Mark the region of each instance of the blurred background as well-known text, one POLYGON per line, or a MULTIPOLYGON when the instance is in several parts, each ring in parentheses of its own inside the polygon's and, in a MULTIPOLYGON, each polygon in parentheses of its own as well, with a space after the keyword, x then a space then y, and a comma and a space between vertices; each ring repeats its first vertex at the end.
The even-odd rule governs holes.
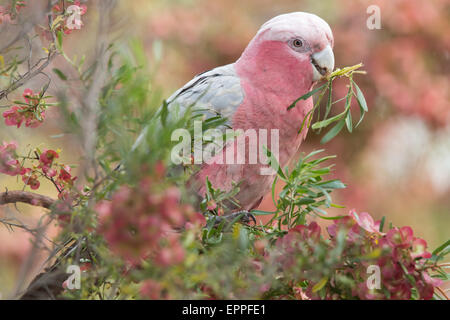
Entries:
MULTIPOLYGON (((305 11, 317 14, 329 23, 334 33, 336 68, 362 63, 368 74, 355 79, 366 96, 369 112, 360 126, 351 134, 343 132, 325 146, 319 144, 321 136, 310 132, 301 149, 305 153, 325 147, 327 154, 337 154, 333 176, 349 186, 334 193, 334 203, 345 205, 346 209, 332 209, 329 214, 343 215, 351 209, 369 212, 376 220, 386 216, 386 221, 398 226, 412 226, 416 236, 426 239, 431 250, 450 238, 450 19, 450 2, 446 0, 378 0, 366 1, 344 0, 339 1, 263 0, 139 0, 127 1, 119 0, 115 14, 119 23, 113 34, 117 42, 135 38, 143 43, 154 79, 154 86, 161 89, 165 98, 198 73, 236 60, 259 28, 265 21, 279 14, 295 11, 305 11), (381 29, 368 30, 366 23, 370 15, 365 11, 372 4, 379 5, 381 16, 381 29)), ((61 134, 64 130, 58 123, 59 112, 51 110, 47 113, 48 120, 38 129, 6 127, 3 120, 0 124, 0 141, 18 141, 20 152, 39 145, 49 148, 62 148, 62 162, 72 164, 79 154, 70 137, 61 134)), ((23 262, 31 245, 27 233, 17 230, 12 232, 0 225, 0 291, 5 297, 13 290, 23 262)), ((95 1, 87 1, 88 11, 83 18, 84 28, 70 35, 64 43, 66 52, 70 55, 82 52, 93 42, 89 30, 103 17, 96 8, 95 1)), ((36 224, 42 213, 41 209, 23 205, 0 207, 0 217, 15 217, 32 226, 36 224)), ((0 175, 0 190, 21 188, 16 178, 0 175)), ((346 94, 346 86, 337 84, 334 91, 336 100, 346 94)), ((23 11, 31 17, 41 4, 37 0, 23 11)), ((52 186, 43 184, 39 192, 55 196, 52 186)), ((272 210, 272 201, 268 195, 259 209, 272 210)), ((60 69, 67 68, 65 60, 58 58, 52 63, 60 69)), ((38 91, 42 84, 38 79, 27 86, 38 91)), ((50 90, 57 89, 58 84, 52 84, 50 90)), ((354 119, 359 115, 356 106, 354 119)))

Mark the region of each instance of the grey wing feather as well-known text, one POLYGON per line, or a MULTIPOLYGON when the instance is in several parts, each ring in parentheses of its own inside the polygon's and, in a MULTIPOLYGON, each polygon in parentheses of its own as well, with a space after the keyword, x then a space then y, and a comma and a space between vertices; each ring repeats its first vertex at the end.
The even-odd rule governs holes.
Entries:
MULTIPOLYGON (((201 112, 205 114, 206 118, 214 117, 218 115, 230 119, 244 99, 243 91, 241 87, 240 80, 236 73, 234 64, 232 64, 216 68, 198 75, 195 77, 183 87, 178 90, 170 97, 166 100, 169 106, 169 113, 177 104, 181 112, 185 111, 190 105, 194 110, 202 110, 201 112)), ((227 125, 230 125, 230 121, 228 121, 227 125)))
MULTIPOLYGON (((236 73, 234 64, 224 65, 200 74, 195 77, 184 86, 171 95, 167 100, 168 108, 168 117, 181 117, 190 106, 193 112, 196 110, 204 114, 206 119, 217 116, 221 116, 228 119, 224 126, 219 129, 224 129, 226 126, 231 127, 231 118, 242 102, 244 98, 244 93, 241 86, 240 79, 236 73)), ((148 128, 145 128, 134 144, 131 150, 135 150, 145 135, 148 128)))

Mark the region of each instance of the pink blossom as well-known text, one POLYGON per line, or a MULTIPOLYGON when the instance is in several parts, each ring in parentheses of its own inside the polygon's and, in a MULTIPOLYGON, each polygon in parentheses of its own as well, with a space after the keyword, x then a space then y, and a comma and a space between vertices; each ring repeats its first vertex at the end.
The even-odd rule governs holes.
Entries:
POLYGON ((2 116, 5 118, 5 124, 8 126, 17 126, 19 129, 22 123, 25 119, 22 113, 18 111, 22 110, 24 109, 17 106, 13 106, 8 110, 3 112, 2 116))
POLYGON ((27 88, 26 88, 23 93, 23 97, 26 103, 31 104, 38 104, 39 102, 39 94, 35 94, 31 89, 27 88))
POLYGON ((52 164, 53 160, 59 158, 59 156, 57 152, 53 150, 44 150, 40 156, 40 160, 43 165, 45 165, 49 166, 52 164))
POLYGON ((67 165, 65 165, 60 168, 60 172, 57 178, 57 183, 59 183, 61 185, 67 185, 72 186, 77 177, 72 177, 71 172, 71 167, 67 165))
POLYGON ((11 23, 12 19, 10 14, 7 9, 2 6, 0 6, 0 24, 5 23, 11 23))
POLYGON ((406 226, 407 227, 398 228, 394 228, 388 231, 387 235, 387 239, 393 246, 401 248, 406 248, 411 247, 413 239, 413 232, 411 228, 406 226))
POLYGON ((53 150, 44 150, 41 154, 39 158, 39 167, 43 169, 43 172, 47 174, 50 178, 56 175, 56 171, 55 169, 51 169, 54 159, 60 158, 57 152, 53 150))
POLYGON ((156 188, 153 179, 148 177, 143 179, 136 187, 123 186, 113 194, 111 201, 102 201, 97 205, 96 210, 99 215, 99 230, 114 253, 121 257, 133 265, 139 265, 142 259, 151 257, 156 265, 164 267, 182 262, 184 258, 184 250, 178 238, 169 238, 169 231, 181 227, 187 222, 191 222, 191 228, 201 221, 192 207, 180 204, 180 193, 177 188, 171 187, 164 189, 156 188))
POLYGON ((5 119, 5 124, 9 126, 17 126, 18 129, 24 121, 26 127, 35 128, 41 125, 45 118, 45 111, 41 103, 40 94, 34 94, 32 90, 28 88, 24 90, 23 95, 25 102, 30 106, 12 106, 9 110, 5 111, 2 115, 5 119))
POLYGON ((211 200, 212 201, 208 201, 207 206, 207 210, 210 210, 211 211, 217 208, 217 205, 215 201, 211 200))
POLYGON ((40 186, 40 182, 39 182, 37 174, 31 169, 30 168, 26 168, 24 173, 23 174, 22 179, 25 184, 30 186, 31 189, 35 190, 39 188, 40 186))
POLYGON ((172 265, 181 263, 184 259, 185 254, 184 250, 177 239, 171 238, 169 241, 170 244, 166 247, 162 248, 156 255, 153 261, 158 265, 162 267, 167 267, 172 265))
POLYGON ((150 279, 148 279, 143 282, 140 289, 140 295, 144 298, 155 300, 162 299, 163 297, 162 291, 163 291, 162 285, 158 282, 154 280, 150 279))
POLYGON ((380 233, 379 229, 380 227, 380 221, 374 222, 374 221, 371 215, 366 212, 363 212, 358 215, 354 209, 349 213, 359 226, 365 230, 371 233, 380 233))
POLYGON ((433 278, 427 273, 429 272, 423 272, 422 274, 424 281, 428 284, 433 286, 434 287, 438 287, 442 285, 443 284, 443 280, 435 278, 433 278))
POLYGON ((355 220, 351 215, 335 220, 334 220, 333 224, 328 227, 327 230, 329 234, 332 238, 336 238, 339 230, 345 230, 347 234, 347 238, 350 243, 353 243, 362 238, 361 231, 364 230, 358 226, 355 220))
POLYGON ((427 246, 427 242, 423 239, 417 238, 415 238, 412 244, 412 247, 411 256, 413 259, 418 258, 431 258, 431 253, 426 251, 427 246))
POLYGON ((25 126, 31 128, 35 128, 41 125, 45 119, 45 112, 43 111, 41 112, 40 113, 40 119, 36 118, 36 116, 32 113, 28 112, 25 121, 25 126))
POLYGON ((316 241, 320 239, 321 229, 319 225, 315 222, 311 222, 308 226, 303 225, 299 225, 290 230, 289 231, 289 232, 296 233, 300 234, 302 238, 306 240, 309 239, 316 241))
POLYGON ((21 165, 17 159, 15 152, 17 145, 15 142, 8 143, 4 142, 0 147, 0 172, 9 175, 13 176, 24 173, 24 170, 21 165))
POLYGON ((84 4, 80 4, 80 1, 75 1, 74 4, 75 5, 79 7, 80 9, 80 14, 83 15, 87 12, 87 6, 84 4))
POLYGON ((303 290, 301 287, 293 287, 294 295, 297 300, 311 300, 311 298, 307 296, 307 295, 303 290))

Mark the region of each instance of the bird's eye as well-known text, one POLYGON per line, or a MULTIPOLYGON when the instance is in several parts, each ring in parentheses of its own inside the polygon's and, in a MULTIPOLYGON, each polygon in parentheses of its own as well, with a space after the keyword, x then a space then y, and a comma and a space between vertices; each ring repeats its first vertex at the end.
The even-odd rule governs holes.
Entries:
POLYGON ((294 39, 293 42, 293 46, 299 48, 303 46, 303 41, 299 39, 294 39))

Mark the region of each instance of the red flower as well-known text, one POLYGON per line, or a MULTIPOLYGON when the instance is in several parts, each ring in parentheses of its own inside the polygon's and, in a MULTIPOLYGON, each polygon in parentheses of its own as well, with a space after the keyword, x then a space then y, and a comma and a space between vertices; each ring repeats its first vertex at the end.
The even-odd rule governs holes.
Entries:
POLYGON ((51 168, 52 165, 54 160, 55 159, 59 158, 59 156, 57 152, 53 150, 44 150, 41 154, 39 160, 40 161, 39 168, 42 168, 43 172, 48 175, 46 176, 52 177, 56 176, 56 170, 51 168))
POLYGON ((17 106, 12 106, 10 110, 4 111, 2 115, 5 119, 5 124, 8 126, 17 126, 19 129, 21 125, 24 120, 24 115, 19 111, 24 109, 17 106))
POLYGON ((207 210, 211 211, 217 208, 217 205, 215 201, 211 200, 207 202, 207 210))
POLYGON ((433 287, 437 287, 443 284, 443 280, 435 278, 432 278, 427 272, 423 272, 422 275, 425 282, 426 283, 433 286, 433 287))
POLYGON ((19 174, 23 174, 25 171, 17 159, 15 152, 17 145, 15 142, 9 143, 4 142, 0 147, 0 172, 9 175, 14 176, 19 174))
POLYGON ((368 232, 373 233, 380 233, 379 229, 380 227, 380 221, 374 222, 374 220, 371 215, 365 212, 363 212, 358 215, 354 209, 352 210, 351 210, 349 214, 355 221, 359 226, 368 232))
POLYGON ((118 255, 133 265, 137 265, 145 258, 152 257, 155 264, 164 267, 179 263, 184 260, 184 250, 178 238, 169 237, 169 231, 182 226, 189 221, 196 225, 200 220, 196 212, 189 206, 180 204, 180 191, 174 187, 164 189, 156 188, 151 178, 145 178, 134 188, 123 186, 113 194, 111 201, 104 201, 99 203, 96 208, 99 215, 99 230, 114 253, 118 255))
POLYGON ((63 181, 67 181, 71 180, 72 177, 70 173, 71 169, 70 167, 66 165, 60 169, 60 174, 58 178, 63 181))
POLYGON ((419 238, 415 238, 412 245, 412 249, 411 256, 413 259, 418 258, 431 258, 432 254, 426 251, 427 246, 427 242, 424 240, 419 238))
POLYGON ((321 230, 319 225, 315 222, 311 222, 308 226, 303 225, 299 225, 288 231, 290 232, 297 233, 301 235, 301 238, 305 240, 310 239, 314 241, 318 241, 320 238, 321 230))
POLYGON ((73 186, 74 181, 78 178, 76 177, 72 177, 71 172, 71 167, 67 165, 63 165, 65 166, 61 166, 59 175, 58 175, 57 179, 57 183, 62 186, 64 185, 69 186, 73 186))
POLYGON ((25 89, 23 93, 23 97, 26 103, 34 105, 38 104, 40 99, 39 94, 40 93, 36 94, 30 89, 29 88, 25 89))
POLYGON ((37 174, 31 169, 30 168, 26 168, 24 173, 22 177, 23 182, 31 187, 31 189, 35 190, 39 188, 40 186, 40 182, 39 182, 37 174))
POLYGON ((183 262, 185 255, 184 249, 183 248, 177 239, 172 237, 169 241, 169 244, 158 252, 155 257, 154 262, 158 265, 162 267, 166 267, 177 264, 183 262))
POLYGON ((51 165, 54 159, 60 158, 57 152, 53 150, 44 150, 40 156, 40 160, 43 165, 51 165))
MULTIPOLYGON (((154 280, 150 279, 148 279, 142 283, 140 290, 140 295, 144 298, 155 300, 162 299, 163 295, 162 291, 163 291, 162 285, 158 282, 154 280)), ((165 297, 163 298, 167 298, 169 297, 165 297)))
POLYGON ((5 119, 5 124, 9 126, 17 126, 19 129, 21 125, 25 120, 25 127, 35 128, 41 125, 45 118, 45 112, 40 102, 40 98, 39 94, 34 94, 31 89, 24 89, 23 96, 26 102, 30 106, 12 106, 10 110, 4 111, 2 115, 5 119))
POLYGON ((298 300, 310 300, 312 299, 308 297, 303 290, 302 287, 295 287, 294 285, 293 289, 295 298, 298 300))
POLYGON ((11 23, 12 20, 11 15, 7 9, 5 7, 1 6, 0 7, 0 24, 5 23, 11 23))
POLYGON ((387 235, 387 239, 390 243, 392 245, 399 248, 407 248, 411 247, 413 239, 413 232, 411 228, 406 226, 399 229, 398 228, 394 228, 388 231, 387 235))
POLYGON ((27 112, 25 120, 25 125, 26 127, 35 128, 41 125, 45 119, 45 113, 43 110, 40 114, 40 119, 36 118, 35 114, 31 112, 27 112))
POLYGON ((75 5, 79 7, 80 9, 80 14, 83 15, 87 12, 87 6, 84 4, 80 4, 80 1, 75 1, 74 4, 75 5))
POLYGON ((26 6, 26 5, 25 1, 17 1, 16 4, 16 11, 20 11, 22 8, 26 6))
POLYGON ((52 8, 52 11, 57 12, 58 12, 62 11, 61 6, 59 4, 55 4, 52 8))
POLYGON ((334 220, 333 224, 328 227, 327 230, 329 234, 332 238, 336 238, 337 234, 339 230, 345 230, 347 233, 347 240, 351 243, 355 243, 358 239, 362 239, 364 234, 363 229, 356 223, 355 219, 350 215, 351 211, 349 215, 350 216, 346 216, 340 219, 334 220))

